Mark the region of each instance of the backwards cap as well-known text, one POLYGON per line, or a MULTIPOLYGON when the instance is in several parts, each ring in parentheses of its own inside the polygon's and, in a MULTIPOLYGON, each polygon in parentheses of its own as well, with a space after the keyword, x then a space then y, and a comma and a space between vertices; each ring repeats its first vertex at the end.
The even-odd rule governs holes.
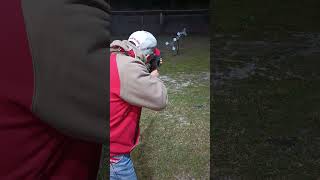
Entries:
POLYGON ((135 44, 138 49, 141 50, 144 55, 152 54, 153 53, 153 49, 157 46, 157 41, 155 37, 149 32, 145 31, 137 31, 133 33, 132 33, 129 38, 128 41, 129 41, 135 44))

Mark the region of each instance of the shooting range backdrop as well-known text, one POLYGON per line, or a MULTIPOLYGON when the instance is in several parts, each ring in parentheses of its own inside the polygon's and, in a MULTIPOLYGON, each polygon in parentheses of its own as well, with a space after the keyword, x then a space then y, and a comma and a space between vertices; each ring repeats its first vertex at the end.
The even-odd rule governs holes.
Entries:
POLYGON ((151 10, 143 11, 145 10, 137 11, 112 11, 112 34, 116 36, 130 33, 137 30, 144 30, 149 31, 155 34, 171 34, 186 28, 190 34, 209 34, 209 12, 206 8, 202 10, 151 10))

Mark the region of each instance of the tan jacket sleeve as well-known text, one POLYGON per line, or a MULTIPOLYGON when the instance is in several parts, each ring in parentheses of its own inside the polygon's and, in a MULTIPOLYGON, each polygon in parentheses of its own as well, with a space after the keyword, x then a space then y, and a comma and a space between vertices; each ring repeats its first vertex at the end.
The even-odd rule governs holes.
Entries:
POLYGON ((122 99, 133 105, 141 107, 145 107, 154 110, 158 111, 162 110, 166 107, 168 100, 167 94, 167 90, 165 86, 162 81, 158 78, 151 76, 143 62, 138 59, 130 58, 132 57, 124 56, 119 54, 117 60, 118 67, 120 79, 120 95, 122 99))

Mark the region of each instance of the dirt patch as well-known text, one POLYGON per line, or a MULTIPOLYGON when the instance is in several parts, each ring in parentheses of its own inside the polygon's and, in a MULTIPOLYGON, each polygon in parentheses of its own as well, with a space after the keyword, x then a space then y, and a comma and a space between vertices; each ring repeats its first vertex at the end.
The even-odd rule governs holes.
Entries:
POLYGON ((208 72, 200 72, 199 74, 195 74, 177 73, 176 75, 172 76, 168 75, 164 75, 160 76, 160 78, 165 84, 167 88, 171 91, 181 91, 188 87, 195 87, 200 83, 209 83, 210 81, 210 73, 208 72))

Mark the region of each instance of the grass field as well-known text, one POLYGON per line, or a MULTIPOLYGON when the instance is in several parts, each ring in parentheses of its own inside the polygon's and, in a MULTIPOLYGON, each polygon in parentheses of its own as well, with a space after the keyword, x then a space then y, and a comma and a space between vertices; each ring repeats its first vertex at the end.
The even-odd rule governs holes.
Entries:
MULTIPOLYGON (((141 132, 141 136, 140 143, 132 153, 133 162, 139 179, 153 180, 190 179, 209 179, 210 159, 210 75, 210 46, 209 37, 193 36, 186 37, 182 43, 180 55, 176 56, 164 45, 166 41, 172 38, 162 36, 158 39, 158 43, 163 54, 164 63, 160 70, 161 77, 168 89, 169 104, 165 110, 160 112, 155 112, 144 108, 140 122, 141 132)), ((100 179, 103 179, 105 168, 104 166, 100 172, 100 179)))
POLYGON ((319 71, 320 57, 319 34, 309 33, 293 33, 281 40, 273 39, 264 39, 244 41, 239 38, 224 37, 215 39, 213 44, 215 52, 215 68, 214 111, 213 117, 214 129, 211 133, 213 137, 213 174, 217 177, 235 179, 258 179, 268 178, 275 179, 318 179, 320 175, 320 136, 319 132, 320 124, 320 75, 319 71))

